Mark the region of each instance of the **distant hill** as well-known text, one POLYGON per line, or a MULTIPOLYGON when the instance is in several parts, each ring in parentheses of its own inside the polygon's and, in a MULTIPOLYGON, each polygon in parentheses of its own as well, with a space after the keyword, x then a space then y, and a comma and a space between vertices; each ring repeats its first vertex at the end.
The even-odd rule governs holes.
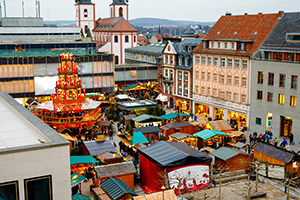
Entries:
POLYGON ((71 20, 58 20, 56 21, 44 21, 44 24, 49 25, 51 25, 62 26, 60 25, 65 26, 75 26, 76 22, 75 24, 75 21, 71 20))
POLYGON ((172 20, 156 18, 136 18, 138 19, 134 19, 130 20, 130 23, 134 26, 149 26, 166 25, 200 25, 207 25, 214 24, 214 22, 206 22, 188 21, 184 21, 172 20))

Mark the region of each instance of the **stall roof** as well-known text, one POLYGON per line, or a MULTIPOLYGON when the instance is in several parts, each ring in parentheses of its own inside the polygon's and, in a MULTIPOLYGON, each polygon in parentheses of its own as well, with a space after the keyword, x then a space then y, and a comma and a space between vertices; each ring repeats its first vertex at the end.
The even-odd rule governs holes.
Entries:
POLYGON ((193 125, 183 120, 179 121, 179 122, 176 120, 171 123, 165 125, 161 127, 160 128, 164 130, 167 130, 173 128, 179 128, 184 127, 193 126, 193 125))
POLYGON ((107 159, 122 158, 122 156, 117 153, 114 153, 106 152, 98 156, 99 159, 103 161, 105 161, 107 159))
POLYGON ((70 156, 70 165, 74 165, 78 163, 81 164, 87 164, 98 163, 98 161, 91 156, 70 156))
POLYGON ((103 182, 99 184, 106 193, 112 200, 118 200, 120 199, 127 194, 130 194, 136 196, 138 195, 122 180, 111 177, 107 179, 103 182))
MULTIPOLYGON (((159 116, 162 118, 166 120, 172 119, 177 117, 177 113, 170 113, 165 115, 159 116)), ((190 116, 190 115, 183 113, 179 113, 180 116, 186 117, 190 116)))
POLYGON ((123 118, 124 116, 125 120, 129 120, 136 117, 136 115, 124 115, 123 118))
POLYGON ((133 163, 131 162, 123 162, 121 163, 111 164, 107 165, 103 165, 94 167, 97 177, 98 178, 102 178, 116 176, 126 174, 136 173, 137 172, 135 167, 133 163))
POLYGON ((134 146, 134 147, 139 150, 145 147, 146 147, 146 145, 139 143, 134 146))
POLYGON ((81 183, 85 180, 86 180, 86 177, 85 177, 78 172, 76 174, 72 174, 71 177, 71 187, 75 187, 77 185, 81 183))
POLYGON ((203 139, 204 140, 205 140, 209 139, 218 135, 227 136, 228 136, 228 134, 218 131, 214 130, 210 130, 206 129, 207 130, 203 130, 194 134, 194 135, 203 139))
POLYGON ((71 141, 75 142, 76 140, 72 137, 69 135, 64 134, 60 134, 60 135, 69 141, 71 141))
POLYGON ((96 124, 99 126, 107 126, 112 122, 110 121, 100 121, 96 124))
POLYGON ((143 148, 140 150, 141 154, 151 161, 155 163, 157 165, 162 168, 182 166, 185 165, 203 163, 211 162, 212 158, 201 152, 200 152, 193 148, 183 143, 169 142, 164 141, 160 141, 150 146, 143 148))
POLYGON ((78 193, 74 195, 73 194, 72 199, 75 200, 91 200, 89 197, 78 193))
POLYGON ((259 142, 258 142, 253 146, 253 150, 261 153, 271 157, 275 159, 283 162, 287 164, 290 162, 295 155, 291 152, 291 153, 274 146, 259 142))
POLYGON ((176 139, 179 139, 180 140, 190 136, 189 134, 177 132, 178 133, 175 133, 169 136, 174 138, 176 139))
POLYGON ((152 118, 153 119, 157 119, 162 120, 162 118, 159 118, 161 117, 145 114, 139 116, 131 119, 136 122, 141 122, 152 118))
POLYGON ((209 123, 213 129, 214 130, 222 131, 226 131, 233 130, 231 126, 230 125, 227 120, 218 120, 216 121, 209 121, 209 123))
POLYGON ((149 142, 145 137, 142 132, 133 132, 133 136, 131 142, 132 144, 143 143, 149 143, 149 142))
POLYGON ((125 90, 129 90, 134 88, 138 86, 135 84, 133 84, 124 88, 120 88, 120 90, 125 91, 125 90))
POLYGON ((234 131, 226 133, 231 137, 238 137, 242 135, 246 135, 248 133, 245 132, 237 131, 234 131))
POLYGON ((247 144, 239 142, 238 142, 234 145, 233 146, 239 149, 245 147, 247 144))
POLYGON ((109 140, 106 140, 102 141, 90 141, 84 142, 84 144, 91 155, 98 155, 103 153, 109 151, 115 152, 116 150, 112 144, 109 140))
POLYGON ((217 150, 210 153, 212 155, 220 159, 225 161, 226 160, 235 156, 239 154, 243 154, 246 155, 251 156, 251 155, 239 150, 231 148, 225 147, 224 147, 217 149, 217 150))
POLYGON ((160 128, 159 130, 158 126, 147 126, 149 127, 144 127, 134 128, 133 130, 136 132, 142 132, 143 134, 150 133, 160 132, 160 128))

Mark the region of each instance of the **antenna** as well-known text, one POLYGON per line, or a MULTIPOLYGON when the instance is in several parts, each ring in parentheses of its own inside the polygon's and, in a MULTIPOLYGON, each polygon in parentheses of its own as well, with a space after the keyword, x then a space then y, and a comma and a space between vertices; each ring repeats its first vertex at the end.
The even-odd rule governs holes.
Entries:
POLYGON ((0 18, 2 18, 2 6, 0 1, 0 18))
POLYGON ((6 19, 6 7, 5 0, 3 1, 4 7, 4 16, 6 19))
POLYGON ((38 1, 36 0, 36 18, 38 18, 38 1))
POLYGON ((24 12, 24 1, 22 1, 22 7, 23 19, 25 17, 24 12))
POLYGON ((40 19, 40 1, 38 1, 38 16, 40 19))

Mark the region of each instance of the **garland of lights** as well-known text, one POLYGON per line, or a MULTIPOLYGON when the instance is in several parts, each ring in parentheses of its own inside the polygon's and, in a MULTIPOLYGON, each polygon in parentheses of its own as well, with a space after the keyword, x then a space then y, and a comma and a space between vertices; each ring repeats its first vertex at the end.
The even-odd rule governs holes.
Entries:
MULTIPOLYGON (((57 58, 61 55, 57 55, 57 56, 31 56, 24 57, 23 55, 23 57, 19 56, 11 57, 0 56, 0 58, 13 59, 17 58, 20 59, 26 59, 31 58, 42 59, 46 57, 55 58, 57 58)), ((81 58, 92 57, 90 56, 95 57, 101 55, 101 56, 105 56, 105 57, 113 55, 114 54, 105 54, 101 53, 99 54, 94 55, 88 54, 86 54, 81 56, 77 55, 79 56, 74 56, 75 59, 80 58, 81 58)))

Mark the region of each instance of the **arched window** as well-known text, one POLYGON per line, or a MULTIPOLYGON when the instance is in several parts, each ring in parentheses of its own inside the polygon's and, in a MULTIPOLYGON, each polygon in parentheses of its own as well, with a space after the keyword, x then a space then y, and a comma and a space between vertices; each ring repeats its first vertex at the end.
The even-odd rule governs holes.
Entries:
POLYGON ((86 35, 88 32, 88 27, 89 26, 85 25, 85 31, 86 35))
POLYGON ((115 56, 115 63, 117 66, 119 62, 119 58, 116 54, 115 56))
POLYGON ((123 8, 121 6, 119 9, 119 16, 122 17, 123 17, 123 8))
POLYGON ((118 43, 118 36, 114 36, 114 42, 117 43, 118 43))
POLYGON ((86 9, 84 9, 84 17, 88 17, 88 10, 86 9))
POLYGON ((136 42, 136 36, 134 36, 134 42, 136 42))
POLYGON ((125 36, 125 42, 128 43, 129 41, 129 36, 125 36))

